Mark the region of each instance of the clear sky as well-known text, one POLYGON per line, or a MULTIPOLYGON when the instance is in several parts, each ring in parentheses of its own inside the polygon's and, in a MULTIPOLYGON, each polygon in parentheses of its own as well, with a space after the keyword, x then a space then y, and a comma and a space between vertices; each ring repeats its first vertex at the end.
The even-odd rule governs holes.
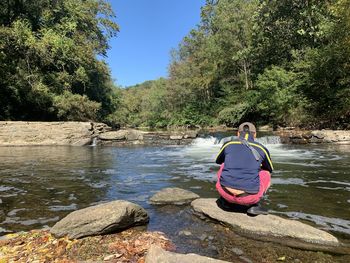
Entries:
POLYGON ((106 60, 110 67, 112 72, 112 77, 119 86, 128 86, 167 76, 167 69, 170 59, 170 50, 177 47, 184 36, 200 22, 200 9, 204 4, 206 0, 109 0, 116 14, 116 21, 120 28, 120 32, 116 38, 111 39, 110 44, 111 48, 108 53, 106 60))

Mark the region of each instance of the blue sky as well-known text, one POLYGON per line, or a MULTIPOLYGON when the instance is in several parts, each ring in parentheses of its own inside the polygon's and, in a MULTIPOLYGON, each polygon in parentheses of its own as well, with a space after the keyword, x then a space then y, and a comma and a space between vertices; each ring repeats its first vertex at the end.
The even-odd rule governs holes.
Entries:
POLYGON ((177 47, 183 37, 200 22, 200 7, 204 5, 205 0, 109 0, 116 14, 116 21, 120 28, 120 32, 116 38, 111 39, 110 44, 111 48, 108 53, 106 60, 111 69, 112 77, 119 86, 128 86, 143 82, 147 80, 151 80, 167 76, 167 69, 170 59, 170 50, 177 47))

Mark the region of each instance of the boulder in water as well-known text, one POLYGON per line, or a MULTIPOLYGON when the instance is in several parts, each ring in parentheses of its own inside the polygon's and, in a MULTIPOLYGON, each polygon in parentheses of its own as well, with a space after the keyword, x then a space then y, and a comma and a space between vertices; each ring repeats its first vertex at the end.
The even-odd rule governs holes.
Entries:
POLYGON ((259 126, 258 129, 258 131, 273 131, 273 127, 272 127, 268 125, 262 125, 264 126, 259 126))
POLYGON ((177 135, 170 135, 169 139, 170 137, 170 140, 179 140, 183 139, 183 135, 179 134, 177 135))
POLYGON ((198 137, 198 132, 196 131, 188 131, 184 134, 184 138, 186 139, 189 138, 193 139, 198 137))
POLYGON ((128 132, 125 130, 119 130, 117 131, 110 131, 102 133, 99 135, 99 139, 104 140, 125 140, 128 132))
POLYGON ((99 139, 105 141, 130 141, 143 140, 143 136, 144 132, 136 130, 130 129, 126 129, 128 130, 109 131, 102 133, 99 135, 99 139))
POLYGON ((195 212, 202 214, 232 227, 257 238, 274 241, 295 247, 314 249, 313 248, 317 249, 319 245, 327 245, 334 246, 339 245, 338 240, 330 234, 295 220, 289 220, 273 215, 261 215, 254 217, 249 216, 245 213, 227 212, 218 207, 217 202, 216 204, 217 199, 209 198, 202 198, 193 201, 191 204, 195 212))
POLYGON ((158 262, 167 263, 180 263, 178 262, 185 263, 224 263, 228 261, 225 261, 219 260, 191 253, 192 254, 181 254, 167 251, 158 246, 152 245, 149 250, 147 254, 145 259, 145 263, 160 263, 158 262))
POLYGON ((127 137, 127 139, 128 141, 143 140, 143 136, 144 132, 137 130, 128 130, 127 137))
POLYGON ((196 199, 200 197, 196 194, 190 191, 179 188, 165 188, 158 192, 150 198, 150 203, 153 204, 158 205, 173 204, 180 205, 187 204, 196 199))
POLYGON ((68 238, 73 239, 89 236, 99 235, 111 233, 122 230, 132 226, 145 224, 150 220, 145 209, 138 205, 124 200, 117 200, 114 201, 94 206, 75 211, 69 214, 64 218, 55 224, 50 231, 54 236, 59 237, 68 236, 68 238))

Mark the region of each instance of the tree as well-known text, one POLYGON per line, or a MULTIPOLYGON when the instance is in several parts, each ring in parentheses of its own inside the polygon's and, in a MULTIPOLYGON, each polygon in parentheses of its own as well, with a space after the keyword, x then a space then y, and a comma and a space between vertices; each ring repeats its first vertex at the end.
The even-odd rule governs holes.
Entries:
MULTIPOLYGON (((313 1, 243 0, 207 0, 201 11, 201 22, 183 38, 177 49, 173 50, 167 79, 150 81, 119 91, 116 111, 108 116, 114 121, 126 125, 160 127, 171 125, 175 126, 224 124, 234 126, 245 120, 266 124, 287 126, 332 127, 347 127, 350 117, 349 77, 350 53, 350 15, 349 10, 350 0, 313 1)), ((84 84, 89 78, 85 67, 76 70, 75 79, 84 84)), ((59 78, 70 84, 68 75, 62 74, 59 78)), ((98 98, 102 109, 110 103, 98 98)), ((43 105, 51 99, 37 96, 43 105)), ((96 96, 87 89, 88 98, 96 96)), ((16 94, 10 98, 16 99, 16 94)))
POLYGON ((257 12, 254 17, 253 50, 256 66, 254 71, 256 76, 266 68, 273 65, 280 66, 287 66, 292 59, 292 52, 296 50, 301 50, 307 47, 318 47, 324 44, 325 40, 324 35, 324 28, 330 15, 328 7, 330 1, 317 1, 303 0, 289 1, 267 0, 260 0, 257 12))
POLYGON ((282 126, 291 125, 296 126, 301 124, 307 117, 304 111, 306 100, 299 91, 300 81, 299 75, 291 71, 288 71, 282 68, 274 66, 270 69, 266 69, 263 74, 259 75, 256 83, 259 93, 256 104, 256 111, 258 112, 262 119, 269 123, 282 126))
POLYGON ((61 109, 57 107, 57 100, 76 98, 79 94, 88 105, 95 105, 91 114, 86 111, 86 117, 102 118, 114 110, 112 103, 113 88, 111 84, 109 69, 105 63, 97 58, 97 56, 105 56, 109 38, 115 36, 119 28, 112 20, 114 15, 109 4, 103 0, 80 0, 76 1, 70 0, 51 1, 47 0, 34 1, 16 0, 8 0, 1 3, 0 18, 0 72, 3 76, 0 80, 0 119, 27 120, 52 120, 62 118, 61 109), (66 94, 72 94, 72 98, 66 94), (96 111, 96 105, 100 105, 96 111))

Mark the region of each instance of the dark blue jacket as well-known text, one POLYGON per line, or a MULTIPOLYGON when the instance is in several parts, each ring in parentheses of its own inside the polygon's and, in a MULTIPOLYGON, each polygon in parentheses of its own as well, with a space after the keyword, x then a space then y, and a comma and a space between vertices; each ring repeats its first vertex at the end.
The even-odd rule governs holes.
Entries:
POLYGON ((266 170, 272 173, 273 167, 269 152, 262 144, 255 142, 253 137, 250 134, 247 140, 249 145, 256 149, 261 158, 257 161, 252 152, 252 150, 242 143, 239 139, 230 141, 224 144, 221 149, 216 158, 216 163, 219 164, 225 163, 223 168, 220 180, 221 185, 228 187, 245 191, 247 193, 253 194, 259 192, 260 182, 259 176, 258 174, 260 170, 266 170))

